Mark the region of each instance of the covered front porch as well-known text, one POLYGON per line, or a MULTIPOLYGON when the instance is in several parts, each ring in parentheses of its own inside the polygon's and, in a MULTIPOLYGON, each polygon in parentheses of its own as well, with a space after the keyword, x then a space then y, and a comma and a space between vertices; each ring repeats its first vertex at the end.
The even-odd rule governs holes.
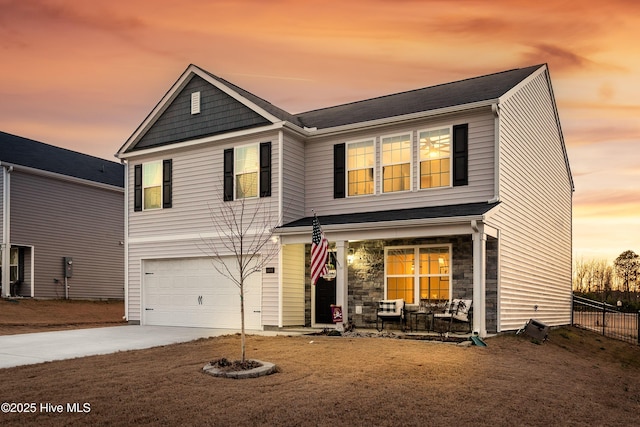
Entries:
POLYGON ((277 230, 281 246, 280 327, 299 326, 319 328, 334 327, 331 316, 331 304, 342 306, 343 322, 359 328, 375 328, 379 300, 402 298, 411 307, 456 299, 472 300, 472 332, 482 337, 497 331, 498 295, 498 253, 499 231, 486 223, 486 213, 494 206, 483 203, 484 208, 480 214, 451 217, 423 218, 384 221, 344 222, 354 218, 319 217, 324 232, 329 242, 328 264, 335 269, 335 277, 320 279, 316 285, 311 285, 309 273, 310 256, 311 224, 286 225, 277 230))

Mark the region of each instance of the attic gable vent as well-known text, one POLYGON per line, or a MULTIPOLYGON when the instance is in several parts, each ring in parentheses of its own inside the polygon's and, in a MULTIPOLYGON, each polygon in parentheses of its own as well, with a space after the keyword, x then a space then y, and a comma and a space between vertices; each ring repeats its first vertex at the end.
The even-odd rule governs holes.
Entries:
POLYGON ((192 115, 199 114, 200 112, 200 91, 195 92, 191 93, 191 113, 192 115))

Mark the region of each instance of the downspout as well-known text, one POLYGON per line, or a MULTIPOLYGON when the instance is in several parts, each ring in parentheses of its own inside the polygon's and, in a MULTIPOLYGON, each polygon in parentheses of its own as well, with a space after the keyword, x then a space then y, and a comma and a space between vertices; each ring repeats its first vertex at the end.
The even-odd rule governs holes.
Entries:
MULTIPOLYGON (((283 204, 284 200, 283 195, 283 163, 284 155, 283 151, 284 147, 283 132, 281 129, 278 133, 278 217, 277 221, 279 226, 284 222, 283 215, 283 204)), ((279 245, 278 258, 278 327, 283 328, 284 309, 283 298, 284 300, 283 279, 284 266, 283 259, 283 249, 280 238, 275 244, 279 245)))
POLYGON ((494 197, 488 202, 491 203, 500 202, 500 132, 500 123, 499 119, 500 113, 500 105, 497 103, 492 104, 491 108, 494 118, 494 162, 495 160, 494 169, 494 197))
POLYGON ((129 166, 128 161, 123 159, 121 162, 124 166, 124 189, 125 187, 124 196, 124 312, 123 319, 128 322, 129 302, 129 238, 129 208, 128 210, 129 202, 129 189, 128 185, 129 179, 129 166))
POLYGON ((1 297, 10 297, 10 267, 9 269, 11 244, 10 233, 10 175, 13 170, 13 165, 4 165, 0 163, 2 165, 3 181, 3 221, 2 228, 3 232, 2 237, 2 249, 1 253, 2 259, 2 267, 1 288, 1 297))

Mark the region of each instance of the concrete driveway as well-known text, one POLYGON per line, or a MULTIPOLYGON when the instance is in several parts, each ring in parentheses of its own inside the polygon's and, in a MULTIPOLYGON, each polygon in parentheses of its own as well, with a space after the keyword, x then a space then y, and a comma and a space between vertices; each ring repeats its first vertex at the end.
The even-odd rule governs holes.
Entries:
MULTIPOLYGON (((0 336, 0 368, 7 368, 50 361, 67 359, 147 348, 191 341, 198 339, 238 333, 240 330, 152 326, 128 325, 120 326, 36 333, 0 336)), ((260 335, 278 335, 278 332, 246 331, 247 334, 260 335)))

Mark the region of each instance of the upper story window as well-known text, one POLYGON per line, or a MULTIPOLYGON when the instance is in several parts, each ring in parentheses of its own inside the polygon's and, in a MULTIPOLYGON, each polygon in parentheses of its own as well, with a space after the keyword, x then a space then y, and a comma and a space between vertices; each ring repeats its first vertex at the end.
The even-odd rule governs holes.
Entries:
POLYGON ((381 142, 382 158, 382 190, 384 193, 411 190, 411 168, 412 148, 411 133, 392 136, 382 138, 381 142))
POLYGON ((143 165, 143 210, 158 209, 162 206, 162 161, 155 161, 143 165))
POLYGON ((134 211, 151 210, 165 208, 171 208, 172 204, 172 159, 166 159, 134 165, 134 211))
POLYGON ((258 193, 259 176, 258 145, 253 145, 235 148, 234 159, 235 157, 235 165, 234 169, 236 189, 235 198, 240 199, 253 197, 257 197, 258 193))
POLYGON ((257 197, 271 197, 271 159, 272 153, 271 146, 271 142, 260 142, 262 143, 248 145, 225 149, 223 153, 224 161, 223 171, 224 177, 223 201, 230 201, 241 199, 257 197))
POLYGON ((420 189, 451 186, 451 127, 442 128, 422 131, 418 133, 419 147, 420 171, 420 189))
POLYGON ((421 189, 465 186, 469 185, 469 124, 458 124, 456 125, 422 130, 417 132, 417 148, 415 144, 413 131, 380 137, 380 157, 376 156, 378 148, 374 139, 335 144, 333 148, 333 197, 337 199, 351 196, 376 194, 376 185, 379 193, 389 193, 421 189), (419 161, 418 176, 414 176, 414 161, 419 161))
POLYGON ((368 140, 366 141, 353 142, 347 144, 347 167, 348 195, 351 196, 370 194, 374 194, 374 171, 375 161, 374 140, 368 140))

